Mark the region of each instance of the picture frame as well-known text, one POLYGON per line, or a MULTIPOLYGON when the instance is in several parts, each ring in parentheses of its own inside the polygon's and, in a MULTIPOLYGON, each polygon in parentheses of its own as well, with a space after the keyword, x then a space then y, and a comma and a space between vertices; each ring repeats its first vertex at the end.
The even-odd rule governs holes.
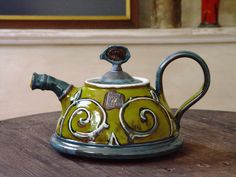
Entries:
POLYGON ((5 0, 0 0, 0 28, 62 28, 83 29, 98 28, 96 29, 106 28, 110 29, 117 28, 138 28, 138 0, 70 0, 57 0, 55 5, 55 0, 13 0, 9 1, 5 0))

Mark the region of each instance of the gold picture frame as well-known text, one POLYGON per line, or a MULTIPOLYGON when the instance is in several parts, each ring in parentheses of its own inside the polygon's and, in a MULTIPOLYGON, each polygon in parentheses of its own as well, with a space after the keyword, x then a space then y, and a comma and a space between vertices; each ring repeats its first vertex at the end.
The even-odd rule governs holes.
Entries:
POLYGON ((24 15, 4 15, 0 14, 0 28, 11 27, 16 28, 14 27, 21 28, 133 28, 138 26, 138 0, 125 0, 125 15, 71 15, 24 15))
POLYGON ((55 21, 59 21, 63 20, 74 21, 80 20, 85 21, 96 20, 94 21, 109 20, 130 20, 131 18, 131 8, 132 4, 131 4, 133 0, 125 0, 125 5, 126 9, 125 10, 126 14, 123 16, 103 16, 105 15, 99 16, 67 16, 49 15, 1 15, 0 13, 0 20, 38 20, 55 21))

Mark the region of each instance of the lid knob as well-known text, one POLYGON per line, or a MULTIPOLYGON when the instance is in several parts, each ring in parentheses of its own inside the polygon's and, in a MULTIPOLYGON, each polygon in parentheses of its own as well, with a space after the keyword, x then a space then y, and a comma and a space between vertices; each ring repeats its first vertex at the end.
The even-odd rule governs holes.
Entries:
POLYGON ((121 84, 134 82, 134 80, 132 76, 131 76, 127 73, 122 71, 122 69, 121 64, 122 64, 128 61, 131 56, 129 51, 126 47, 120 46, 110 46, 100 55, 100 59, 105 60, 111 63, 112 65, 112 70, 104 74, 100 80, 101 83, 114 84, 121 84))
POLYGON ((120 46, 110 46, 112 47, 108 47, 100 56, 100 60, 101 59, 105 60, 109 62, 113 65, 120 65, 128 61, 131 56, 129 51, 126 47, 120 46))

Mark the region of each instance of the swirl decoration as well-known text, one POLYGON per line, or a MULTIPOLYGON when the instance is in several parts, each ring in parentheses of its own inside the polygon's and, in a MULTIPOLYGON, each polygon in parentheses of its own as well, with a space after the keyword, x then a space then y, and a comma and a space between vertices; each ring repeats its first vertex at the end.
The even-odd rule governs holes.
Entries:
POLYGON ((86 113, 87 117, 88 118, 80 118, 79 120, 79 124, 83 126, 84 126, 90 122, 91 120, 91 115, 89 111, 87 109, 83 108, 79 108, 77 109, 73 112, 73 113, 71 117, 77 116, 76 115, 77 113, 81 111, 84 111, 86 113))
POLYGON ((67 109, 63 117, 62 118, 60 129, 60 135, 62 132, 62 128, 64 121, 72 107, 76 107, 78 108, 74 110, 69 118, 69 121, 68 126, 69 130, 72 134, 74 136, 78 138, 87 138, 91 140, 94 140, 97 135, 105 128, 108 128, 108 125, 106 124, 107 116, 105 111, 101 105, 96 101, 92 99, 80 99, 81 91, 80 89, 71 99, 71 104, 67 109), (94 116, 90 115, 94 112, 88 110, 88 109, 82 106, 90 104, 94 104, 101 110, 102 116, 99 116, 100 120, 100 122, 96 125, 94 130, 90 132, 83 132, 75 131, 72 126, 72 121, 77 117, 78 119, 78 113, 85 112, 86 114, 86 118, 79 118, 78 124, 81 126, 84 126, 90 123, 91 123, 92 117, 94 116))
POLYGON ((59 129, 60 133, 60 136, 62 136, 62 130, 65 119, 67 116, 71 108, 77 104, 79 99, 81 95, 81 91, 82 92, 80 88, 80 91, 79 89, 73 97, 72 96, 70 100, 71 102, 70 107, 69 105, 64 114, 64 116, 63 114, 59 120, 58 124, 60 125, 60 131, 59 129))
POLYGON ((80 99, 77 104, 78 108, 73 112, 69 119, 69 130, 73 135, 74 136, 78 138, 88 138, 93 140, 104 128, 108 128, 108 126, 106 123, 106 113, 105 111, 99 103, 92 99, 80 99), (85 125, 91 122, 92 117, 90 113, 86 108, 80 107, 79 108, 79 104, 83 104, 83 102, 91 102, 95 104, 95 105, 99 107, 99 108, 102 112, 102 117, 101 115, 100 119, 103 119, 101 123, 97 124, 95 130, 94 130, 90 132, 85 132, 87 133, 82 132, 74 131, 72 127, 72 122, 74 118, 78 115, 77 113, 81 111, 84 111, 87 115, 88 116, 84 119, 85 118, 80 118, 79 120, 79 124, 84 125, 85 125))
MULTIPOLYGON (((145 131, 137 131, 130 127, 127 123, 124 118, 124 114, 127 108, 131 103, 143 100, 148 100, 154 102, 154 103, 159 105, 166 111, 164 107, 158 102, 158 98, 155 92, 156 91, 151 90, 150 93, 152 97, 143 97, 131 98, 125 103, 123 105, 120 110, 119 114, 119 118, 122 126, 125 131, 127 134, 131 139, 132 140, 136 137, 146 137, 154 133, 157 129, 159 125, 158 122, 158 118, 156 114, 151 110, 148 108, 140 108, 139 111, 139 117, 142 123, 147 123, 148 119, 146 115, 149 114, 153 120, 153 122, 152 127, 145 131)), ((171 122, 169 115, 167 114, 170 121, 171 122)), ((172 131, 172 125, 170 125, 171 127, 171 133, 172 131)))
POLYGON ((119 118, 122 126, 123 128, 131 139, 132 140, 136 137, 146 137, 152 134, 158 127, 158 119, 154 112, 151 110, 147 108, 142 109, 142 107, 139 111, 139 115, 142 123, 144 123, 148 121, 148 119, 146 115, 148 113, 150 114, 153 120, 153 124, 151 128, 149 130, 143 131, 137 131, 131 128, 130 127, 125 121, 124 118, 124 113, 129 104, 136 101, 141 100, 149 100, 155 102, 156 102, 153 98, 145 97, 140 97, 132 99, 131 99, 124 104, 120 110, 119 114, 119 118))

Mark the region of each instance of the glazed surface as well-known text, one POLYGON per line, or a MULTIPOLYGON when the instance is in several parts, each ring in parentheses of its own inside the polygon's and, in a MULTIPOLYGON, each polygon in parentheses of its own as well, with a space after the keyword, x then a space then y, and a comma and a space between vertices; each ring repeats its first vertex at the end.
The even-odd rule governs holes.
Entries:
POLYGON ((67 139, 75 140, 82 143, 101 144, 113 146, 116 146, 132 144, 137 144, 164 140, 177 135, 176 129, 173 116, 161 105, 159 99, 154 90, 148 84, 141 86, 136 86, 124 88, 101 88, 86 84, 84 86, 79 88, 73 87, 66 97, 61 100, 62 106, 62 113, 58 123, 56 133, 60 136, 67 139))

